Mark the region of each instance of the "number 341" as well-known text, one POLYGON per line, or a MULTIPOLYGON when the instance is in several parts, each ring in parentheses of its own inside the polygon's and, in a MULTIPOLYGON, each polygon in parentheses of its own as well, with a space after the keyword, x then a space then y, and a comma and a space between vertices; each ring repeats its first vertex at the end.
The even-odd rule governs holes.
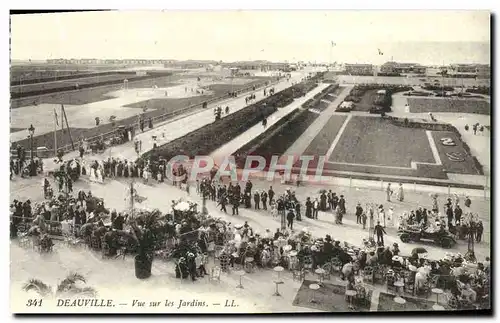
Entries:
POLYGON ((38 306, 38 307, 42 306, 42 299, 29 299, 26 304, 27 307, 34 307, 38 306))

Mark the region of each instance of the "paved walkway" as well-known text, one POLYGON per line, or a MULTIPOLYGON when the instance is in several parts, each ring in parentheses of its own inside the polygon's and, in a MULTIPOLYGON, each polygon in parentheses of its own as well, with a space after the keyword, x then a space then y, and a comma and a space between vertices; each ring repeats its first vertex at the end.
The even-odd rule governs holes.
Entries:
POLYGON ((335 99, 306 130, 287 150, 284 154, 286 156, 298 156, 302 154, 310 144, 312 141, 328 122, 331 115, 335 114, 335 110, 338 106, 344 99, 349 93, 354 86, 350 85, 345 87, 339 95, 335 99))
POLYGON ((215 151, 210 154, 217 162, 221 161, 226 157, 231 155, 239 149, 266 131, 272 126, 284 117, 293 111, 301 107, 302 104, 330 85, 322 83, 303 97, 294 100, 294 102, 287 106, 282 108, 279 108, 278 111, 269 116, 267 120, 267 127, 264 128, 261 123, 257 124, 229 142, 220 147, 215 151))
MULTIPOLYGON (((135 137, 142 141, 142 149, 141 154, 151 150, 153 146, 152 136, 157 136, 157 142, 159 146, 183 136, 210 123, 214 122, 214 116, 213 109, 217 106, 229 106, 231 114, 248 106, 245 102, 245 98, 249 94, 223 102, 218 102, 208 105, 207 109, 191 114, 185 115, 173 120, 168 120, 164 123, 158 125, 153 129, 137 135, 135 137)), ((129 142, 125 144, 109 148, 102 153, 93 155, 89 158, 99 160, 111 157, 117 157, 129 160, 134 160, 138 157, 135 151, 133 142, 129 142)), ((290 81, 282 80, 273 87, 278 92, 292 86, 292 82, 298 82, 304 77, 306 72, 294 72, 290 81)), ((264 99, 263 90, 259 89, 254 92, 256 96, 256 100, 251 103, 264 99)), ((65 159, 74 158, 79 155, 77 151, 66 154, 65 159)), ((228 116, 225 113, 222 117, 228 116)))

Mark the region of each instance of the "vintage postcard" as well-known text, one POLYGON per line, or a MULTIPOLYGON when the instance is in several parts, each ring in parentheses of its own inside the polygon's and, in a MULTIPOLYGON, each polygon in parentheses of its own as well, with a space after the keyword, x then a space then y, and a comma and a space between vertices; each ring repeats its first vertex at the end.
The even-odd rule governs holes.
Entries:
POLYGON ((491 75, 490 12, 484 11, 177 11, 162 10, 11 14, 10 123, 10 303, 12 313, 245 313, 438 312, 475 311, 479 314, 491 312, 491 209, 490 205, 491 75))

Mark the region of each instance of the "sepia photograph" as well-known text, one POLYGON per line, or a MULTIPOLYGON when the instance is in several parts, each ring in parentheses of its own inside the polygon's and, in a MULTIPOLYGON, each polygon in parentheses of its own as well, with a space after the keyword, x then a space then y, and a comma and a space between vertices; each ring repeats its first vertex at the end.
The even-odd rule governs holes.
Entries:
POLYGON ((492 13, 485 10, 107 10, 62 12, 10 12, 10 148, 9 155, 10 311, 14 314, 246 314, 307 313, 354 314, 407 313, 430 315, 492 314, 491 292, 492 222, 491 191, 492 13))

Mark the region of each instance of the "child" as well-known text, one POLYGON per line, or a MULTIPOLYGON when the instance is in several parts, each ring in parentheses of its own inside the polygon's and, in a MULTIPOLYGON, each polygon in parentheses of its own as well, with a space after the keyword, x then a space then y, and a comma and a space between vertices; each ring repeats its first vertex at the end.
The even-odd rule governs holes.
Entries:
POLYGON ((278 216, 278 211, 276 207, 276 203, 275 203, 274 199, 270 201, 271 209, 271 214, 273 218, 278 216))
POLYGON ((365 211, 364 211, 361 216, 363 226, 363 230, 366 229, 367 216, 365 211))
POLYGON ((208 275, 204 265, 205 261, 205 256, 202 254, 201 253, 197 253, 197 255, 195 259, 196 266, 198 274, 199 277, 203 277, 204 275, 208 275))
POLYGON ((476 231, 476 240, 477 242, 481 242, 483 233, 483 225, 482 221, 479 221, 476 231))

